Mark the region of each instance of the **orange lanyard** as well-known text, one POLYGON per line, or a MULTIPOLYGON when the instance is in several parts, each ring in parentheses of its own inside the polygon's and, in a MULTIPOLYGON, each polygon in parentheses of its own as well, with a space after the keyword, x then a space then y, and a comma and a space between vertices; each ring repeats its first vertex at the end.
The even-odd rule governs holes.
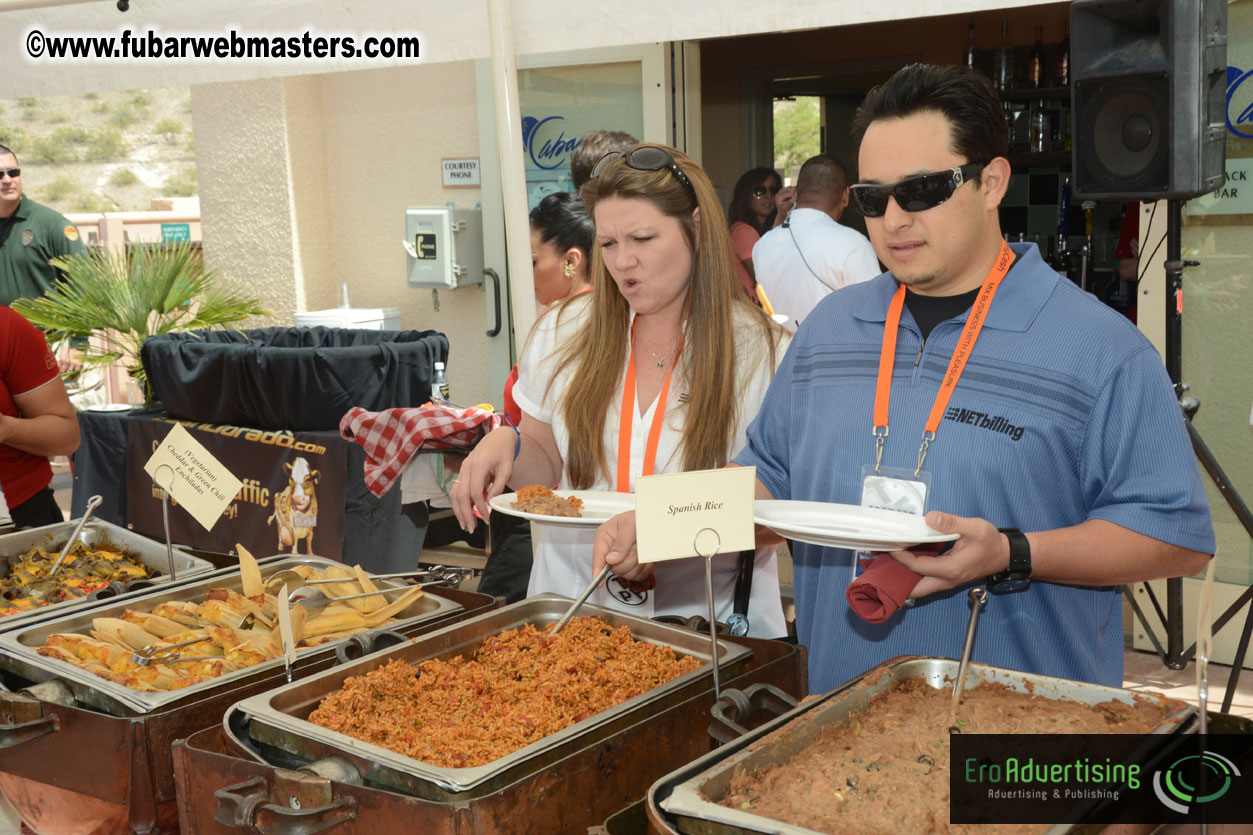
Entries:
MULTIPOLYGON (((621 409, 619 448, 617 471, 617 492, 629 493, 633 418, 635 411, 635 384, 634 337, 635 321, 631 329, 631 349, 624 384, 621 409)), ((683 333, 674 353, 675 361, 667 375, 658 397, 655 414, 648 434, 642 471, 642 475, 654 474, 659 437, 664 418, 671 379, 674 368, 678 363, 683 348, 683 333)))
MULTIPOLYGON (((1014 262, 1014 253, 1003 241, 1000 253, 982 285, 970 312, 924 428, 915 476, 920 473, 930 444, 934 439, 944 412, 977 340, 993 298, 1001 282, 1014 262)), ((889 306, 881 352, 875 396, 872 433, 876 439, 876 474, 880 471, 883 449, 888 430, 889 402, 899 323, 907 288, 902 284, 898 288, 889 306)))

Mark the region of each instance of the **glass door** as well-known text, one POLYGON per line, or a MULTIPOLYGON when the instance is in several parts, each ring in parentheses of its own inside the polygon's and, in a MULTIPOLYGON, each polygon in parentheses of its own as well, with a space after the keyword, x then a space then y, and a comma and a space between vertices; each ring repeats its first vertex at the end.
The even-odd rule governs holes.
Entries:
MULTIPOLYGON (((599 129, 624 131, 645 141, 670 143, 699 157, 699 45, 684 43, 654 43, 632 46, 518 57, 518 84, 528 208, 532 208, 549 193, 572 189, 569 170, 570 157, 584 133, 599 129)), ((480 155, 481 159, 485 264, 501 277, 499 291, 490 279, 485 283, 491 365, 490 391, 499 392, 527 333, 516 333, 510 308, 510 286, 506 268, 504 230, 490 62, 485 60, 477 65, 480 155), (500 309, 501 327, 493 334, 497 303, 500 309)))

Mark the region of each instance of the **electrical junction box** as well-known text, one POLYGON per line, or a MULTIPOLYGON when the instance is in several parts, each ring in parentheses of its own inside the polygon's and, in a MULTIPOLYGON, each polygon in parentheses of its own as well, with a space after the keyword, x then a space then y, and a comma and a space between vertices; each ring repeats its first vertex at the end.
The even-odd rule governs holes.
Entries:
POLYGON ((450 206, 437 207, 410 207, 406 209, 406 227, 404 245, 407 255, 407 280, 410 287, 442 289, 452 289, 469 284, 481 284, 483 280, 483 238, 481 209, 455 209, 450 206))

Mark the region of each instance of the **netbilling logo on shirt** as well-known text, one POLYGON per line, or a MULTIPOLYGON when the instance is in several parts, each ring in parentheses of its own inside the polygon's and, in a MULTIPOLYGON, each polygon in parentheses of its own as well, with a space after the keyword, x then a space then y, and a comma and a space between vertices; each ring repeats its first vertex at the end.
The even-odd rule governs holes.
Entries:
POLYGON ((1014 425, 1007 419, 1001 416, 993 416, 986 413, 953 406, 949 406, 945 412, 944 419, 951 420, 1006 435, 1014 441, 1019 441, 1024 433, 1024 427, 1014 425))

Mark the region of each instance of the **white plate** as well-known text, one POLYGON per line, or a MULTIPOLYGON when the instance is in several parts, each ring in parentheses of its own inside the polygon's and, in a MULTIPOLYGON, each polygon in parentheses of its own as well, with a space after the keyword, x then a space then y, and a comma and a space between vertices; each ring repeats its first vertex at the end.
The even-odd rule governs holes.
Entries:
POLYGON ((959 538, 959 534, 944 534, 928 527, 922 517, 894 511, 831 503, 798 501, 760 500, 754 502, 754 521, 786 538, 826 547, 873 551, 903 550, 915 545, 953 541, 959 538))
POLYGON ((135 405, 115 403, 101 404, 84 407, 87 411, 98 412, 116 412, 125 411, 137 408, 135 405))
POLYGON ((561 517, 536 514, 522 511, 511 506, 516 499, 516 493, 502 494, 491 499, 490 504, 497 511, 538 523, 561 527, 597 527, 611 517, 623 512, 635 510, 635 498, 633 494, 594 490, 590 491, 569 491, 559 490, 554 493, 564 498, 579 498, 583 503, 580 517, 561 517))

